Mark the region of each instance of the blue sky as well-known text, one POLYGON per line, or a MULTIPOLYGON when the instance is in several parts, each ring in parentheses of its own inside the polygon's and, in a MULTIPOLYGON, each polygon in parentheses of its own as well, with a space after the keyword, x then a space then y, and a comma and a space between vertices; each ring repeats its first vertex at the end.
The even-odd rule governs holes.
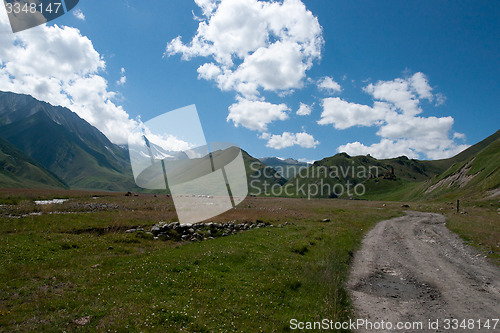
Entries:
POLYGON ((0 85, 0 89, 33 94, 37 98, 69 107, 117 142, 123 141, 123 130, 139 116, 146 121, 165 112, 192 104, 196 105, 208 141, 232 141, 256 157, 275 156, 317 160, 344 150, 353 155, 369 153, 377 157, 405 156, 434 159, 450 156, 499 130, 500 116, 500 3, 493 1, 353 1, 299 0, 271 3, 254 0, 152 1, 124 0, 109 1, 81 0, 76 10, 51 22, 48 27, 39 27, 12 37, 1 24, 0 42, 18 52, 27 52, 14 40, 21 38, 26 46, 33 45, 33 55, 46 39, 45 56, 58 58, 45 66, 66 64, 69 70, 53 75, 11 56, 14 52, 0 51, 0 73, 9 80, 0 85), (198 34, 205 42, 197 46, 190 45, 201 22, 208 32, 198 34), (47 79, 44 89, 25 79, 22 75, 47 79), (310 115, 297 115, 301 103, 310 107, 310 115), (67 58, 54 56, 51 48, 58 52, 68 52, 67 58), (171 43, 178 35, 182 43, 171 43), (101 99, 88 97, 92 94, 100 95, 101 99), (64 91, 64 96, 57 95, 57 90, 64 91))

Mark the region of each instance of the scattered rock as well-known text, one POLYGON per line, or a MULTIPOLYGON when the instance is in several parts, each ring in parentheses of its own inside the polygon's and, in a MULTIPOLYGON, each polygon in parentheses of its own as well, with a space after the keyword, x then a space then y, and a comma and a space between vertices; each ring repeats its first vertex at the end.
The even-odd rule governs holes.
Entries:
POLYGON ((112 204, 96 202, 87 203, 83 202, 71 202, 69 207, 68 208, 76 212, 95 212, 113 210, 118 210, 122 207, 118 206, 120 205, 112 204))
POLYGON ((138 230, 136 229, 129 229, 124 232, 126 233, 134 233, 138 230))
POLYGON ((83 326, 87 324, 91 321, 91 316, 85 316, 87 317, 83 317, 75 320, 73 322, 78 325, 83 326))
MULTIPOLYGON (((247 221, 236 224, 235 221, 222 223, 207 222, 197 223, 192 225, 186 224, 181 224, 178 222, 173 222, 168 224, 165 222, 160 222, 153 226, 148 233, 152 234, 154 239, 181 241, 199 241, 227 236, 248 230, 270 227, 274 227, 270 223, 259 220, 253 222, 247 221)), ((139 231, 140 228, 130 229, 131 230, 139 231)), ((285 225, 293 224, 286 221, 285 225)), ((125 232, 133 232, 128 230, 125 232)))
POLYGON ((151 229, 151 233, 154 235, 155 235, 159 234, 161 230, 160 227, 159 227, 155 225, 155 227, 154 225, 151 229))
POLYGON ((169 224, 168 223, 168 227, 172 229, 175 229, 179 227, 180 225, 180 223, 178 222, 173 222, 169 224))

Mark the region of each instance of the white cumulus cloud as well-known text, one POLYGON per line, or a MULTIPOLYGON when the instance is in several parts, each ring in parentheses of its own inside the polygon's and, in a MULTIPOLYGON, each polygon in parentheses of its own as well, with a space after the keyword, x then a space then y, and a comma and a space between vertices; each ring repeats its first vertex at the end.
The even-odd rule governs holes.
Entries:
POLYGON ((344 129, 355 126, 372 126, 380 123, 384 119, 387 112, 389 112, 389 106, 385 103, 376 103, 374 107, 348 102, 337 97, 332 98, 326 98, 322 100, 322 104, 323 110, 318 124, 323 125, 332 124, 337 129, 344 129))
POLYGON ((106 65, 102 57, 94 48, 92 42, 75 28, 44 25, 14 34, 9 32, 8 19, 3 11, 0 11, 0 45, 0 90, 29 94, 38 99, 54 105, 61 105, 69 108, 101 131, 112 141, 119 144, 127 142, 128 134, 137 123, 130 118, 123 108, 114 102, 117 93, 109 90, 107 81, 102 75, 106 65))
POLYGON ((283 2, 250 0, 197 0, 196 2, 202 11, 202 17, 196 34, 189 43, 185 44, 180 36, 167 43, 165 55, 181 54, 184 60, 189 60, 194 57, 205 57, 213 59, 198 68, 199 78, 215 81, 221 90, 233 90, 247 98, 255 98, 260 95, 260 90, 281 92, 303 87, 306 71, 311 68, 313 61, 320 58, 323 41, 321 27, 317 19, 300 0, 284 0, 283 2))
POLYGON ((80 20, 85 21, 85 16, 83 12, 79 9, 75 9, 73 12, 73 14, 76 18, 80 20))
POLYGON ((281 135, 270 135, 265 133, 260 137, 268 140, 266 146, 277 150, 290 147, 297 145, 304 148, 314 148, 321 143, 313 138, 313 136, 305 132, 296 133, 285 132, 281 135))
POLYGON ((311 114, 312 110, 312 105, 308 105, 304 103, 300 103, 300 106, 296 113, 297 115, 302 116, 307 116, 311 114))
POLYGON ((339 147, 338 150, 340 152, 347 152, 350 156, 365 155, 371 154, 370 155, 376 158, 389 158, 401 156, 406 156, 409 158, 418 158, 419 156, 410 146, 410 142, 406 141, 401 141, 396 142, 388 139, 383 139, 378 143, 367 146, 357 141, 339 147))
POLYGON ((326 76, 321 79, 317 82, 317 85, 319 89, 327 92, 330 94, 338 93, 342 91, 341 85, 332 79, 334 78, 326 76))
MULTIPOLYGON (((288 119, 289 108, 284 104, 270 104, 260 95, 264 92, 271 92, 280 97, 285 97, 304 87, 307 77, 307 72, 321 56, 321 51, 324 44, 321 27, 316 17, 309 11, 301 0, 264 1, 256 0, 194 0, 202 12, 199 16, 193 14, 198 23, 198 28, 195 34, 187 43, 179 36, 167 43, 164 56, 181 55, 182 59, 188 61, 195 57, 202 57, 206 60, 197 68, 198 78, 214 82, 221 91, 235 91, 237 101, 229 107, 228 121, 232 121, 235 126, 241 126, 261 132, 267 131, 267 125, 274 121, 288 119)), ((311 107, 302 104, 297 115, 307 115, 311 113, 311 107)), ((306 146, 305 140, 300 142, 306 146)))
POLYGON ((425 117, 420 115, 423 111, 421 104, 423 100, 439 103, 445 99, 441 93, 434 94, 426 76, 419 72, 405 79, 398 78, 390 81, 379 81, 375 84, 369 84, 363 90, 373 97, 373 106, 351 103, 336 97, 323 99, 322 104, 323 110, 318 124, 323 125, 331 124, 335 129, 345 129, 356 126, 378 126, 377 135, 381 138, 380 142, 370 145, 366 145, 360 142, 354 142, 343 145, 338 148, 338 152, 346 152, 351 155, 363 155, 370 154, 377 158, 387 158, 405 155, 411 158, 421 158, 436 159, 450 157, 467 148, 469 145, 459 144, 454 140, 463 138, 460 133, 453 133, 452 129, 454 121, 453 117, 425 117))
POLYGON ((267 131, 267 125, 276 120, 284 120, 288 119, 289 108, 284 104, 274 104, 263 101, 255 101, 242 98, 238 98, 237 103, 232 104, 229 108, 229 114, 226 121, 232 121, 237 128, 240 125, 249 129, 263 132, 267 131))
POLYGON ((371 95, 377 100, 386 101, 393 104, 401 111, 406 114, 413 115, 421 113, 422 111, 419 104, 422 99, 432 101, 434 97, 432 90, 425 75, 419 71, 411 77, 404 79, 398 78, 391 81, 379 81, 375 84, 370 84, 364 88, 364 91, 371 95))
POLYGON ((118 85, 123 85, 127 82, 127 78, 125 74, 126 72, 125 68, 121 68, 121 75, 120 79, 115 83, 118 85))
POLYGON ((307 148, 314 148, 321 143, 319 141, 315 140, 313 136, 305 132, 300 132, 302 133, 296 133, 296 144, 302 147, 307 148))

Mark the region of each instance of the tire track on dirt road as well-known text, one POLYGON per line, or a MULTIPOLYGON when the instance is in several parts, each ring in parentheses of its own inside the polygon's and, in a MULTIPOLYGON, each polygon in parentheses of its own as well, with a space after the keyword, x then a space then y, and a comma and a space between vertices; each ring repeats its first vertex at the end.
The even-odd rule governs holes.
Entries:
MULTIPOLYGON (((462 319, 486 320, 500 317, 500 269, 490 264, 475 250, 464 244, 462 240, 446 228, 444 215, 409 211, 406 216, 380 222, 364 238, 362 247, 355 255, 348 284, 357 317, 376 322, 423 322, 424 330, 403 330, 407 332, 446 332, 443 326, 443 319, 462 319), (440 320, 440 329, 428 329, 428 320, 440 320)), ((500 332, 500 322, 495 329, 488 332, 500 332)), ((477 332, 477 328, 466 332, 477 332)), ((360 332, 373 332, 361 329, 360 332)))

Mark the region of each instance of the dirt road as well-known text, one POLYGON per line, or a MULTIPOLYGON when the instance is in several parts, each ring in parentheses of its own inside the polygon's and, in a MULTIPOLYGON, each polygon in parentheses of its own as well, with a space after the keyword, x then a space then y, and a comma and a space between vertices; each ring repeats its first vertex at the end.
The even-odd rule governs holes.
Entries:
MULTIPOLYGON (((418 327, 401 330, 386 328, 377 332, 477 332, 500 332, 500 321, 496 326, 496 330, 492 330, 495 318, 500 318, 500 269, 486 262, 483 256, 463 243, 458 237, 446 228, 444 215, 415 212, 407 212, 406 216, 380 222, 365 237, 361 250, 356 253, 348 284, 356 312, 357 318, 367 319, 374 323, 384 321, 395 325, 399 322, 422 322, 422 330, 418 327), (459 326, 454 331, 452 326, 463 324, 462 319, 475 319, 474 323, 466 322, 470 326, 465 330, 459 326), (434 322, 438 319, 438 328, 429 328, 429 319, 434 322), (486 324, 486 319, 490 319, 490 331, 478 326, 486 324)), ((361 327, 358 332, 373 332, 377 331, 361 327)))

